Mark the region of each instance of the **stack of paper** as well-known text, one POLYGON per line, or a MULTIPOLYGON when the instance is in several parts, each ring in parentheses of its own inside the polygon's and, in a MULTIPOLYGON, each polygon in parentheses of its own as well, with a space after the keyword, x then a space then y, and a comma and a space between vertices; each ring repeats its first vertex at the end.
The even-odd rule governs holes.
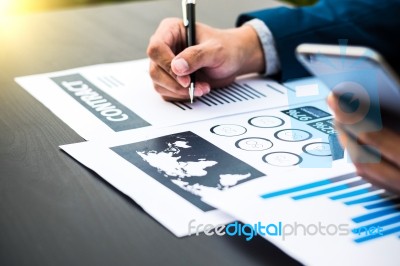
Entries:
POLYGON ((306 79, 282 85, 259 77, 243 77, 228 87, 216 89, 206 96, 196 99, 194 104, 163 101, 153 89, 147 70, 149 62, 144 60, 93 66, 52 73, 16 78, 17 82, 89 142, 61 146, 62 149, 141 205, 149 213, 178 237, 200 233, 243 234, 250 242, 256 232, 302 262, 309 264, 394 263, 399 261, 400 255, 394 251, 400 247, 399 235, 400 225, 399 198, 370 184, 354 174, 354 168, 348 160, 333 161, 328 136, 335 133, 332 117, 324 101, 328 90, 315 79, 306 79), (236 218, 246 224, 237 224, 236 218))

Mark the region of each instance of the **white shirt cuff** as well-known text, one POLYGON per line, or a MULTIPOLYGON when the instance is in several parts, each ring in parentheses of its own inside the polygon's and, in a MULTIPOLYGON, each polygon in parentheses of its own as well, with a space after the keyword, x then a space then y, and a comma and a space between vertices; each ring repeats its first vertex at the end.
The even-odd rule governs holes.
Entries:
POLYGON ((253 27, 256 31, 263 48, 265 64, 266 67, 264 75, 272 75, 278 73, 280 70, 280 63, 277 52, 274 39, 272 33, 264 22, 259 19, 253 19, 245 23, 253 27))

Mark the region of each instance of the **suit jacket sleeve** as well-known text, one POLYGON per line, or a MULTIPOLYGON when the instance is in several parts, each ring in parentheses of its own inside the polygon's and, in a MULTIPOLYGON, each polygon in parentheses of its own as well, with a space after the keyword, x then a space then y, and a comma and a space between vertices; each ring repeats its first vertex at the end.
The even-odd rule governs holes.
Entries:
POLYGON ((274 37, 275 43, 281 66, 280 80, 284 81, 290 79, 303 77, 310 74, 299 64, 294 53, 296 47, 302 43, 338 44, 339 40, 347 40, 348 45, 358 45, 367 46, 380 52, 387 61, 396 71, 400 73, 400 42, 397 37, 400 27, 400 0, 320 0, 317 4, 308 7, 294 8, 283 7, 261 10, 240 15, 237 21, 237 27, 251 19, 256 18, 260 19, 268 26, 274 37))

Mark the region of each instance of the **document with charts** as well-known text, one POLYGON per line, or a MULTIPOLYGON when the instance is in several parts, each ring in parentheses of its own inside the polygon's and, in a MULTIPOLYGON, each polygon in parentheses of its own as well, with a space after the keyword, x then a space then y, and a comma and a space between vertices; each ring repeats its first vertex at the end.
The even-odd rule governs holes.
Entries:
POLYGON ((333 168, 330 147, 328 141, 328 134, 334 133, 331 116, 324 100, 289 106, 222 117, 171 127, 148 128, 139 132, 127 131, 118 133, 109 138, 81 143, 61 146, 62 149, 84 165, 91 169, 122 192, 130 197, 146 211, 177 236, 189 235, 189 222, 194 220, 198 223, 218 225, 234 221, 233 217, 202 201, 203 197, 221 193, 248 182, 262 178, 273 179, 277 181, 290 177, 297 181, 297 173, 311 172, 323 177, 333 174, 341 175, 354 172, 353 166, 345 161, 340 167, 333 168))
MULTIPOLYGON (((284 86, 274 81, 256 77, 241 78, 229 86, 213 90, 207 95, 196 99, 193 105, 187 102, 165 102, 155 91, 148 71, 149 63, 148 59, 90 66, 62 71, 16 78, 17 82, 74 130, 85 139, 92 139, 122 131, 142 129, 150 126, 173 125, 239 113, 288 105, 288 95, 297 93, 295 85, 291 86, 284 86)), ((323 90, 323 85, 314 79, 305 79, 297 91, 301 92, 301 86, 312 87, 319 86, 323 90)))
POLYGON ((322 176, 318 171, 287 173, 257 179, 218 194, 208 195, 202 199, 209 204, 226 212, 242 222, 247 226, 246 231, 250 237, 257 233, 299 261, 307 265, 399 265, 400 259, 400 197, 372 184, 353 173, 339 175, 334 169, 331 173, 322 176))

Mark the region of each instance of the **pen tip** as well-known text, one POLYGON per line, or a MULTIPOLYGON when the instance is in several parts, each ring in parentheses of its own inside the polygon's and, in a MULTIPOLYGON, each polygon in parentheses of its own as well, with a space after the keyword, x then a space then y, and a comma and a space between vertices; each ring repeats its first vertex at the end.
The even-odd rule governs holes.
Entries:
POLYGON ((189 94, 191 102, 191 104, 193 104, 194 94, 194 84, 192 83, 189 89, 189 94))

